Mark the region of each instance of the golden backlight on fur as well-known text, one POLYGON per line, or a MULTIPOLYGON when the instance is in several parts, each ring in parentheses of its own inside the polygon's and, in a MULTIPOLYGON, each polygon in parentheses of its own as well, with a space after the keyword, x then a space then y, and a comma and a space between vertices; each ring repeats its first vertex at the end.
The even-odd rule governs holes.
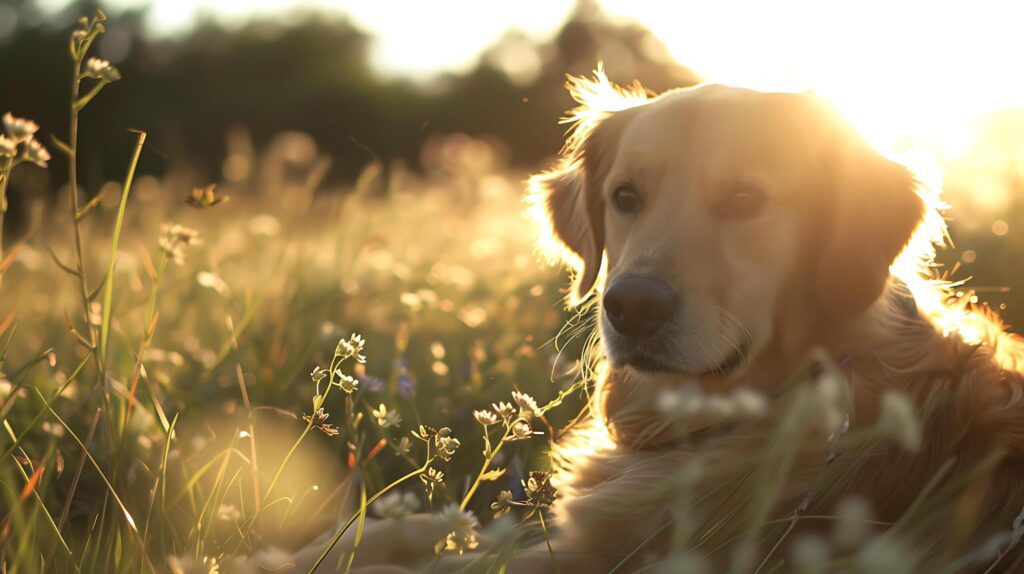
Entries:
MULTIPOLYGON (((892 264, 891 272, 908 285, 915 298, 919 309, 945 334, 958 334, 967 342, 973 344, 985 343, 993 347, 995 357, 1004 368, 1019 368, 1024 365, 1024 348, 1019 337, 1006 332, 998 316, 983 304, 971 302, 971 293, 964 295, 961 281, 943 276, 943 270, 935 264, 936 250, 946 245, 947 229, 941 213, 947 206, 941 199, 941 178, 933 176, 929 165, 919 165, 904 158, 896 158, 914 170, 920 183, 917 191, 928 207, 923 221, 904 250, 892 264)), ((609 80, 602 68, 598 67, 593 78, 570 77, 567 87, 578 104, 563 120, 569 127, 559 163, 549 171, 531 178, 529 185, 531 211, 541 229, 540 250, 549 260, 566 264, 574 274, 574 285, 578 285, 584 264, 575 252, 562 243, 552 226, 541 190, 547 179, 574 170, 582 160, 582 144, 603 118, 612 113, 642 105, 648 101, 648 93, 638 84, 628 87, 617 86, 609 80)), ((568 296, 569 305, 576 306, 587 296, 574 290, 568 296)), ((596 283, 600 289, 600 276, 596 283)))

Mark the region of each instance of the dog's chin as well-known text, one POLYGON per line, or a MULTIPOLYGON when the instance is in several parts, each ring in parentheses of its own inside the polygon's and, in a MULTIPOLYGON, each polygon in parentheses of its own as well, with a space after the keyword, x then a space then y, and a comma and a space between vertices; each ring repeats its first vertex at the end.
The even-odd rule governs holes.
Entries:
POLYGON ((613 366, 619 368, 627 368, 641 375, 654 376, 675 376, 691 378, 718 377, 729 378, 741 372, 747 364, 749 355, 749 345, 743 345, 714 365, 701 369, 689 368, 675 363, 662 357, 640 350, 634 350, 618 353, 611 353, 611 361, 613 366))

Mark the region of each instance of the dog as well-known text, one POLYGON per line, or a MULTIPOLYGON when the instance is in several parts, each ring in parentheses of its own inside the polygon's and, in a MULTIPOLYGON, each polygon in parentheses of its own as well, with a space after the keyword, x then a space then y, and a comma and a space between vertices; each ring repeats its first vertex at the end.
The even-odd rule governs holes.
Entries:
MULTIPOLYGON (((601 345, 590 412, 554 449, 556 499, 551 539, 518 552, 504 568, 512 573, 633 571, 661 565, 662 571, 788 571, 800 540, 828 538, 829 552, 856 558, 866 534, 887 532, 920 571, 1017 571, 1024 556, 1015 546, 1024 511, 1024 345, 987 310, 952 301, 947 286, 932 280, 929 266, 942 221, 910 170, 878 153, 827 105, 813 96, 705 84, 652 96, 640 88, 617 88, 599 71, 596 79, 572 79, 569 87, 580 104, 566 119, 572 125, 556 166, 528 180, 530 209, 544 230, 542 250, 573 270, 567 304, 597 316, 601 345), (862 535, 831 536, 838 509, 852 499, 871 510, 843 520, 862 535)), ((488 571, 485 555, 420 560, 442 532, 421 514, 400 525, 369 524, 357 560, 358 572, 396 572, 427 565, 434 571, 488 571), (406 566, 364 566, 401 560, 406 566)), ((291 560, 304 565, 321 552, 320 543, 291 560)))
POLYGON ((556 551, 587 571, 631 570, 666 557, 672 548, 697 548, 715 571, 752 571, 785 563, 784 542, 832 528, 800 516, 830 514, 842 498, 856 495, 869 502, 877 522, 907 535, 921 567, 960 555, 959 571, 1016 571, 1024 555, 991 539, 1019 524, 1024 502, 1024 384, 1021 339, 1006 332, 992 313, 950 301, 947 289, 930 280, 929 255, 938 218, 910 169, 879 154, 824 102, 809 94, 769 93, 718 85, 702 85, 651 97, 642 90, 615 87, 600 72, 596 80, 573 79, 570 88, 581 105, 568 116, 571 127, 557 166, 528 182, 533 211, 547 233, 546 250, 574 272, 568 303, 596 308, 605 363, 594 394, 592 423, 556 448, 556 484, 563 496, 556 508, 556 551), (768 398, 767 410, 778 412, 798 401, 790 379, 803 367, 812 392, 830 394, 836 413, 817 421, 819 435, 780 434, 756 422, 721 423, 704 413, 681 422, 659 406, 659 398, 684 384, 728 408, 723 398, 749 391, 768 398), (714 474, 683 489, 670 487, 691 461, 735 467, 764 453, 748 472, 787 477, 769 496, 738 479, 714 474), (864 437, 865 430, 892 423, 893 411, 916 411, 921 426, 900 441, 864 437), (791 457, 772 461, 780 439, 802 444, 791 457), (785 517, 797 533, 755 523, 785 517), (1004 556, 976 550, 987 542, 1004 556), (677 513, 680 495, 694 503, 677 513), (735 519, 747 507, 752 520, 735 519))

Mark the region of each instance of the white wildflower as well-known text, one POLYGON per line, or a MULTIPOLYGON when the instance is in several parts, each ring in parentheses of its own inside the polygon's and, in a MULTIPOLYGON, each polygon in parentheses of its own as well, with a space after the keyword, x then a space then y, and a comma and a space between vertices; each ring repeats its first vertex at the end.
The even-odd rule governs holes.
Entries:
POLYGON ((359 363, 365 363, 366 357, 362 355, 365 345, 365 341, 360 334, 352 334, 348 340, 342 339, 339 340, 335 353, 343 359, 353 358, 359 363))
POLYGON ((873 519, 873 513, 870 503, 864 498, 860 496, 848 496, 840 500, 835 509, 836 520, 834 524, 833 537, 836 543, 846 548, 852 548, 857 546, 867 539, 870 533, 870 523, 873 519))
POLYGON ((534 416, 540 416, 540 410, 535 400, 529 395, 525 393, 514 391, 512 394, 512 398, 519 408, 519 415, 521 418, 528 419, 534 416))
POLYGON ((478 545, 476 538, 477 530, 480 526, 479 521, 472 512, 459 509, 458 505, 453 504, 445 507, 435 518, 439 525, 449 531, 445 539, 446 550, 455 551, 461 554, 467 550, 474 550, 478 545))
POLYGON ((494 411, 504 420, 506 424, 510 423, 516 416, 516 410, 511 404, 501 401, 496 404, 492 404, 494 411))
POLYGON ((120 72, 116 68, 111 65, 109 61, 102 59, 93 57, 86 61, 84 76, 103 80, 107 82, 113 82, 119 80, 121 76, 120 72))
POLYGON ((397 491, 393 491, 380 498, 371 505, 371 510, 376 516, 383 518, 399 520, 419 510, 420 502, 414 493, 410 492, 401 493, 397 491))
POLYGON ((50 154, 36 139, 28 139, 24 152, 26 160, 40 167, 47 168, 47 163, 51 158, 50 154))
POLYGON ((917 557, 909 547, 897 540, 889 536, 879 536, 862 547, 855 557, 855 565, 853 572, 865 574, 872 574, 882 572, 889 574, 910 574, 917 571, 917 557))
POLYGON ((217 513, 217 518, 224 521, 231 522, 237 522, 241 517, 241 513, 236 506, 222 503, 219 506, 217 513))
POLYGON ((767 409, 767 401, 762 393, 746 388, 738 388, 733 392, 732 397, 736 407, 738 415, 752 418, 756 418, 764 415, 767 409))
POLYGON ((339 369, 334 373, 338 380, 333 383, 345 392, 351 394, 358 388, 358 380, 350 376, 345 374, 339 369))
POLYGON ((14 140, 3 135, 0 135, 0 157, 13 157, 17 151, 17 141, 14 140))
POLYGON ((881 412, 876 427, 879 432, 893 439, 910 452, 915 452, 920 448, 922 441, 922 431, 913 404, 905 394, 894 391, 888 391, 881 397, 881 412))
POLYGON ((486 427, 498 423, 498 416, 494 412, 487 410, 476 410, 472 412, 475 420, 480 424, 486 427))
POLYGON ((451 428, 445 427, 440 429, 434 437, 434 441, 438 456, 446 461, 450 461, 456 451, 461 444, 459 440, 451 436, 451 428))
POLYGON ((159 239, 159 244, 160 248, 174 264, 181 265, 184 263, 184 253, 186 247, 199 244, 198 232, 192 229, 176 224, 167 223, 162 226, 162 233, 159 239))
POLYGON ((371 410, 372 415, 376 418, 378 425, 383 428, 397 427, 401 422, 401 418, 398 412, 393 410, 389 411, 385 404, 381 403, 378 409, 371 410))
POLYGON ((511 435, 506 440, 511 441, 515 441, 528 439, 534 434, 530 425, 526 421, 520 420, 513 424, 511 428, 510 427, 511 435))
POLYGON ((199 560, 190 555, 176 556, 168 556, 167 564, 171 574, 220 574, 220 568, 215 557, 203 557, 199 560))
POLYGON ((794 571, 804 574, 823 574, 827 572, 830 560, 831 550, 827 541, 818 535, 806 534, 800 536, 794 540, 790 550, 794 571))
POLYGON ((316 383, 318 383, 328 376, 328 370, 324 369, 319 366, 315 366, 313 370, 310 374, 312 380, 316 383))
POLYGON ((39 126, 30 120, 15 117, 8 111, 3 117, 3 123, 8 134, 12 138, 17 142, 21 142, 30 139, 38 130, 39 126))

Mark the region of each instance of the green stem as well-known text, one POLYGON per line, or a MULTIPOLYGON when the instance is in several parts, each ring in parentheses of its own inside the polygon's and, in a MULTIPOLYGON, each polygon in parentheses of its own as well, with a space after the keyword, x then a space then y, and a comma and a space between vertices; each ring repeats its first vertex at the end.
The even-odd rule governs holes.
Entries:
MULTIPOLYGON (((469 502, 481 483, 483 477, 491 463, 504 444, 512 428, 518 420, 510 424, 502 437, 494 448, 490 451, 489 456, 485 456, 482 466, 475 479, 462 501, 460 505, 460 510, 465 510, 469 502)), ((486 435, 486 427, 485 430, 485 441, 489 441, 486 435)))
POLYGON ((110 261, 104 287, 104 297, 103 301, 100 342, 100 361, 105 367, 111 317, 112 298, 117 251, 121 232, 123 225, 127 202, 134 176, 141 152, 147 136, 146 132, 139 131, 136 146, 126 174, 112 238, 110 261))
POLYGON ((368 506, 381 496, 404 482, 426 472, 432 460, 428 457, 427 462, 421 467, 398 479, 379 491, 367 500, 360 510, 353 514, 345 524, 334 537, 315 563, 308 572, 308 574, 313 574, 319 567, 340 540, 349 527, 353 524, 363 511, 368 506))

